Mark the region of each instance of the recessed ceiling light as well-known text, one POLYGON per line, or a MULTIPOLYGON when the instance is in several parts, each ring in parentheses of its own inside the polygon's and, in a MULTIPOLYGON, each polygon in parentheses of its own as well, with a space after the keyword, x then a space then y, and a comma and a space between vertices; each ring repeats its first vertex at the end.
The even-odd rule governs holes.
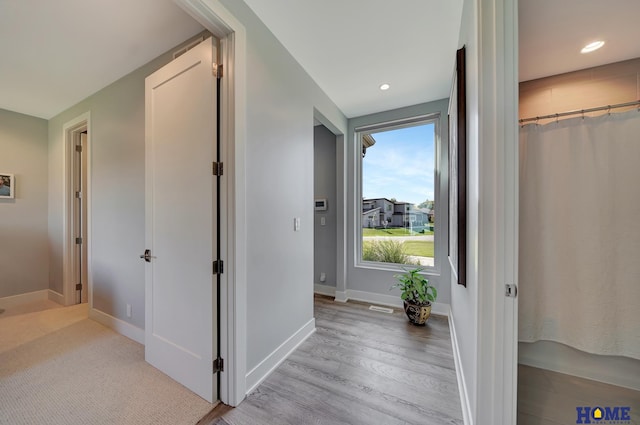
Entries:
POLYGON ((379 89, 385 91, 383 90, 388 90, 390 87, 390 85, 386 83, 385 83, 383 84, 379 87, 379 89))
POLYGON ((605 44, 604 41, 595 41, 591 43, 590 43, 583 48, 582 47, 581 53, 589 53, 594 51, 600 48, 605 44))

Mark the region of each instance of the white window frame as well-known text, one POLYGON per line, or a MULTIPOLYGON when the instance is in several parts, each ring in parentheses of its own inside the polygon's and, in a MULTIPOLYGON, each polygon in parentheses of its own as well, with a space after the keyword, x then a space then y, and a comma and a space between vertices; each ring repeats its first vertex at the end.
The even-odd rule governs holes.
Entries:
MULTIPOLYGON (((422 274, 437 276, 442 275, 443 256, 446 260, 446 242, 441 236, 446 234, 440 226, 447 226, 448 220, 444 221, 442 217, 447 218, 448 214, 447 208, 448 204, 447 191, 440 191, 440 181, 443 169, 441 165, 446 164, 446 157, 442 160, 441 120, 443 115, 439 112, 435 112, 401 119, 360 126, 354 129, 354 140, 357 145, 361 146, 363 135, 373 133, 377 131, 386 131, 434 123, 434 200, 436 204, 435 212, 438 223, 445 223, 434 226, 434 267, 424 267, 422 274), (444 255, 438 252, 441 245, 445 247, 444 255)), ((396 272, 405 270, 408 265, 366 261, 362 260, 362 247, 363 243, 362 232, 362 175, 363 155, 356 155, 354 183, 355 183, 354 194, 355 211, 354 224, 354 263, 355 268, 381 270, 396 272)))

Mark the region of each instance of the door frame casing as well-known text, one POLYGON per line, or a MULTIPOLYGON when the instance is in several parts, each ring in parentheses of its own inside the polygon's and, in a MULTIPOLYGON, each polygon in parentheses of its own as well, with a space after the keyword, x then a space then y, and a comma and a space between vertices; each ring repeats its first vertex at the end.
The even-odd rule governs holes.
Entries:
POLYGON ((479 197, 478 238, 477 256, 478 284, 477 298, 478 312, 478 339, 475 424, 507 425, 516 423, 517 416, 518 314, 518 297, 505 297, 505 284, 518 284, 518 204, 519 195, 518 78, 518 0, 479 1, 478 17, 479 93, 480 148, 479 197))
POLYGON ((220 56, 223 66, 223 75, 220 88, 221 103, 220 116, 221 151, 219 161, 226 163, 220 186, 220 231, 221 244, 219 256, 225 263, 224 272, 221 276, 220 309, 220 352, 224 362, 224 369, 220 374, 221 381, 219 399, 226 404, 236 407, 246 396, 246 351, 247 347, 246 306, 247 293, 246 272, 246 186, 245 178, 246 156, 246 28, 217 0, 173 0, 184 10, 220 40, 220 56))
POLYGON ((92 260, 91 237, 91 178, 92 174, 91 165, 91 115, 88 111, 63 124, 63 131, 63 216, 63 271, 62 276, 63 290, 62 299, 65 306, 75 304, 75 292, 74 271, 77 266, 78 259, 76 254, 75 245, 74 223, 77 218, 77 213, 74 207, 74 175, 76 168, 73 156, 75 151, 75 141, 80 137, 80 133, 87 131, 86 162, 86 168, 87 178, 85 192, 83 194, 87 209, 86 223, 87 233, 83 242, 87 244, 87 255, 86 262, 88 279, 86 283, 87 296, 89 308, 93 308, 92 289, 92 272, 91 268, 92 260))

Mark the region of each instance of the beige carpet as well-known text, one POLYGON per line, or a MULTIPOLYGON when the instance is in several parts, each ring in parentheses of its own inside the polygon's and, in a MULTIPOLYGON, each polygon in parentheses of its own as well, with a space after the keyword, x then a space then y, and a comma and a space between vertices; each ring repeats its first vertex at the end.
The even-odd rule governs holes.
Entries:
POLYGON ((13 349, 51 333, 88 318, 88 313, 87 303, 64 308, 58 304, 51 301, 39 301, 20 306, 13 306, 0 316, 0 354, 13 349))
POLYGON ((87 305, 48 309, 44 311, 10 315, 9 309, 0 316, 0 424, 20 425, 57 424, 64 425, 83 424, 194 424, 211 409, 212 405, 155 369, 144 361, 144 347, 87 318, 87 305))

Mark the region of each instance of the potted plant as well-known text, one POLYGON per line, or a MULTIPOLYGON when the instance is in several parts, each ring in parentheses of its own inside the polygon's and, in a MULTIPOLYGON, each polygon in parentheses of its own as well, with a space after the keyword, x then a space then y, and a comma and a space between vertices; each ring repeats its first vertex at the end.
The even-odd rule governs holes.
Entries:
POLYGON ((428 279, 421 275, 422 268, 415 268, 404 273, 395 275, 394 276, 398 282, 390 288, 399 288, 401 291, 401 298, 404 302, 404 310, 411 323, 415 325, 424 325, 431 314, 432 303, 437 299, 437 290, 434 286, 430 285, 428 279))

